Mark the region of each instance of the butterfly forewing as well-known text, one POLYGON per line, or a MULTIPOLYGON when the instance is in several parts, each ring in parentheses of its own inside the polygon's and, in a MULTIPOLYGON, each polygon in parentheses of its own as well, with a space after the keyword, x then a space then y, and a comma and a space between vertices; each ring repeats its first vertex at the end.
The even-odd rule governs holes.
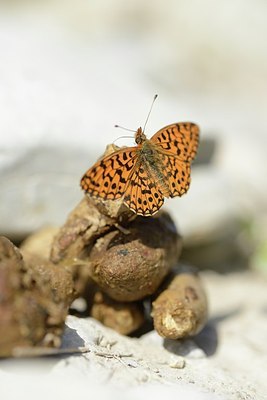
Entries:
POLYGON ((162 149, 171 153, 179 157, 183 161, 191 162, 195 157, 197 152, 199 140, 199 128, 196 124, 188 122, 178 123, 169 125, 163 128, 153 135, 151 141, 156 144, 162 149))
POLYGON ((124 195, 134 169, 136 158, 136 147, 130 148, 122 149, 100 160, 91 168, 85 173, 81 180, 81 188, 91 195, 100 197, 104 199, 116 199, 120 198, 124 195))

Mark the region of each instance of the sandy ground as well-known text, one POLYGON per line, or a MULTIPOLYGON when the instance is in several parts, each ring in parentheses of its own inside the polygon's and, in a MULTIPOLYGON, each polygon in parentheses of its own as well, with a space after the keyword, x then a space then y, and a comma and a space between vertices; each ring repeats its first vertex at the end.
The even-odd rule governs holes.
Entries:
POLYGON ((71 394, 79 393, 81 397, 87 393, 100 397, 135 399, 147 395, 159 399, 166 395, 176 396, 185 399, 208 399, 255 400, 267 398, 266 372, 267 358, 267 346, 266 342, 267 328, 266 319, 267 303, 266 279, 249 271, 222 276, 214 273, 203 273, 203 280, 209 297, 210 309, 210 318, 208 324, 198 336, 191 340, 179 341, 163 340, 153 330, 139 338, 124 337, 105 327, 92 319, 80 319, 72 316, 68 316, 62 347, 67 351, 79 347, 85 349, 86 353, 25 360, 2 360, 0 366, 1 397, 6 399, 18 396, 29 399, 46 395, 46 391, 57 393, 63 398, 69 398, 71 394))

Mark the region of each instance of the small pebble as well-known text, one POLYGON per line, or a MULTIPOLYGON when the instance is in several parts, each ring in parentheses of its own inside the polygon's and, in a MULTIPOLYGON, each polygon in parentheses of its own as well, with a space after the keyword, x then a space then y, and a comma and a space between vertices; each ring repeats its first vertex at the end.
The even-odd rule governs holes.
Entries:
POLYGON ((172 360, 170 364, 168 365, 172 368, 181 369, 185 367, 185 359, 181 357, 181 358, 176 359, 172 360))

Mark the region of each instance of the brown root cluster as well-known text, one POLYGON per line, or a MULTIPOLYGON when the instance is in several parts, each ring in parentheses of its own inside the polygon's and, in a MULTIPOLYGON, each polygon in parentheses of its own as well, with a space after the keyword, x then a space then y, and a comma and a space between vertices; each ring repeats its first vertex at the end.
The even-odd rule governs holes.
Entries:
POLYGON ((155 328, 162 337, 173 339, 189 337, 199 332, 205 324, 207 316, 207 303, 205 293, 198 275, 190 269, 176 268, 182 245, 181 239, 170 216, 161 210, 156 216, 148 218, 136 216, 119 201, 102 201, 85 196, 70 214, 65 224, 59 229, 49 229, 33 235, 25 241, 19 250, 6 238, 0 237, 0 356, 14 355, 18 347, 48 346, 59 347, 65 319, 75 299, 82 298, 86 301, 85 315, 93 317, 122 334, 130 334, 141 328, 150 318, 147 310, 149 305, 155 328))

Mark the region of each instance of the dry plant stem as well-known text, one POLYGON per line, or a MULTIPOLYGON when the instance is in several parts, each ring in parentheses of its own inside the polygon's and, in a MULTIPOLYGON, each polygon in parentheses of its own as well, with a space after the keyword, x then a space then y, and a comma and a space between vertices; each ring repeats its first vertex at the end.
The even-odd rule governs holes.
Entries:
POLYGON ((25 253, 23 257, 18 249, 5 237, 0 237, 0 290, 1 294, 0 303, 0 356, 8 356, 13 354, 13 349, 17 347, 26 346, 47 345, 60 346, 60 338, 69 306, 75 296, 73 282, 71 274, 66 270, 58 268, 49 262, 39 257, 33 256, 25 253))
POLYGON ((168 285, 157 298, 153 303, 153 309, 152 314, 154 321, 154 326, 157 331, 162 337, 172 339, 180 339, 196 335, 203 327, 207 319, 207 311, 208 309, 206 295, 199 276, 190 269, 177 272, 171 277, 168 285))
POLYGON ((142 303, 125 303, 117 302, 111 299, 106 295, 99 291, 94 296, 93 304, 91 311, 91 316, 101 322, 105 325, 124 335, 131 333, 141 327, 144 322, 144 312, 142 303))

